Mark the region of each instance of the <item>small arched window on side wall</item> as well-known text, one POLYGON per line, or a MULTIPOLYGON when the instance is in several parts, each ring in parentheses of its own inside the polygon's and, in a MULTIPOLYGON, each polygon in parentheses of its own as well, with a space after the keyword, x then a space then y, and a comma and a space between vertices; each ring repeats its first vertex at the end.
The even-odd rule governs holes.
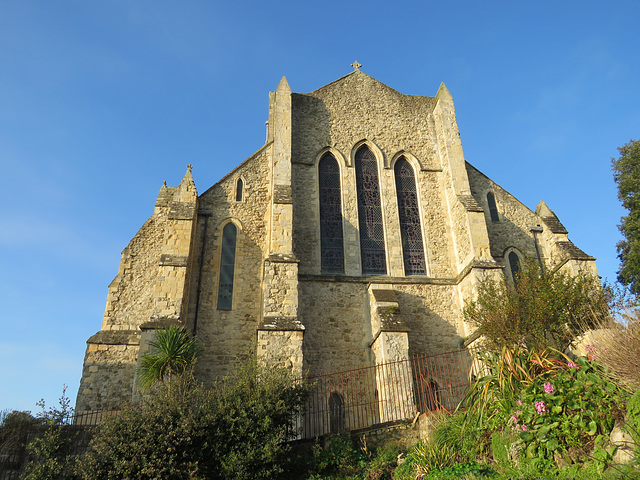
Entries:
POLYGON ((223 228, 220 269, 217 310, 232 310, 235 259, 236 253, 237 227, 234 224, 230 222, 223 228))
POLYGON ((345 429, 345 419, 344 402, 342 396, 336 392, 332 392, 330 396, 328 402, 329 406, 330 422, 330 433, 337 433, 345 429))
POLYGON ((244 185, 243 184, 243 180, 239 177, 236 184, 236 201, 240 202, 241 201, 243 200, 243 189, 244 185))
POLYGON ((490 217, 493 222, 498 222, 501 220, 500 219, 495 199, 493 192, 488 192, 487 195, 487 201, 489 208, 490 217))
POLYGON ((517 275, 520 270, 520 258, 515 251, 511 251, 508 255, 507 260, 508 258, 508 264, 510 272, 510 276, 514 283, 517 283, 517 275))
POLYGON ((321 272, 325 274, 344 274, 343 222, 342 217, 340 173, 337 161, 331 154, 327 153, 321 159, 318 165, 320 219, 321 267, 321 272))

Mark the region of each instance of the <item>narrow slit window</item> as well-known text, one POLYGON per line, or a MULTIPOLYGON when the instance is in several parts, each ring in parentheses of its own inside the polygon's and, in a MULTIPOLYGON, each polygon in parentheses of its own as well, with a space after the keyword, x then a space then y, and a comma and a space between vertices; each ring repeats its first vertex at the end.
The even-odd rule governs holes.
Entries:
POLYGON ((236 201, 240 202, 243 198, 243 181, 240 177, 237 181, 236 190, 236 201))
POLYGON ((395 176, 399 216, 405 275, 426 275, 426 267, 417 192, 415 178, 413 169, 405 157, 401 157, 395 164, 394 170, 395 176))
POLYGON ((321 159, 318 166, 319 186, 321 244, 321 272, 328 274, 344 274, 344 257, 342 211, 341 200, 340 171, 336 159, 330 154, 326 154, 321 159))
POLYGON ((223 233, 221 253, 220 272, 217 310, 232 310, 232 304, 234 277, 234 269, 236 250, 237 228, 233 223, 229 223, 223 228, 223 233))
POLYGON ((363 275, 386 275, 386 261, 385 244, 377 163, 375 156, 367 147, 362 147, 356 153, 355 158, 360 242, 362 270, 363 275))
POLYGON ((520 258, 515 252, 511 251, 508 256, 509 266, 511 271, 511 275, 514 282, 515 284, 517 281, 517 275, 520 269, 520 258))
POLYGON ((489 208, 490 216, 490 217, 493 222, 497 222, 500 220, 494 194, 492 192, 488 192, 487 195, 487 200, 489 208))

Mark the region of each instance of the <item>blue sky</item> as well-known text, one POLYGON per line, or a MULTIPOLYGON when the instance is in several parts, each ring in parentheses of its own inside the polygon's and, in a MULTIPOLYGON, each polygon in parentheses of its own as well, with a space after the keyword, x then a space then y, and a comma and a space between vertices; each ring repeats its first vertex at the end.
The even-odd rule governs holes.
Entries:
POLYGON ((640 135, 639 36, 637 26, 640 4, 636 1, 422 1, 223 2, 212 0, 171 1, 163 0, 44 1, 0 0, 0 246, 3 252, 0 274, 0 409, 34 409, 40 397, 55 405, 65 383, 74 401, 80 379, 86 339, 100 329, 108 285, 117 272, 121 251, 150 214, 162 180, 176 186, 190 163, 200 193, 263 145, 269 93, 285 74, 293 91, 309 92, 349 73, 356 58, 363 66, 361 70, 404 94, 433 96, 443 80, 454 97, 465 158, 532 209, 543 198, 569 230, 572 241, 598 259, 599 274, 613 281, 618 266, 615 245, 620 238, 617 228, 622 211, 610 170, 610 158, 617 155, 617 147, 640 135))

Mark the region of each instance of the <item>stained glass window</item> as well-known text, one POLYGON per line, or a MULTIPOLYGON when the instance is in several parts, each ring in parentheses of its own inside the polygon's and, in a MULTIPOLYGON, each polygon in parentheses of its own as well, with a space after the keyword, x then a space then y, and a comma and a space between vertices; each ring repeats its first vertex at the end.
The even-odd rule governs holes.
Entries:
POLYGON ((414 172, 409 162, 402 156, 395 164, 394 170, 395 176, 403 254, 405 275, 426 275, 426 268, 417 193, 414 172))
POLYGON ((376 158, 367 147, 361 147, 355 155, 355 161, 359 222, 360 242, 362 269, 362 274, 386 274, 386 260, 385 247, 377 164, 376 158))
POLYGON ((517 283, 517 275, 520 269, 520 260, 518 256, 515 252, 514 253, 513 251, 509 253, 508 258, 510 268, 513 281, 517 283))
POLYGON ((321 240, 321 273, 344 273, 344 257, 340 178, 340 170, 337 162, 331 154, 325 154, 318 164, 319 182, 320 214, 321 240))
POLYGON ((490 216, 491 220, 494 222, 498 222, 499 220, 499 216, 496 203, 494 194, 492 192, 488 192, 487 195, 487 200, 489 208, 490 216))
POLYGON ((236 201, 242 201, 243 195, 243 180, 239 178, 237 181, 236 196, 236 201))
POLYGON ((218 302, 217 306, 218 310, 231 310, 232 306, 232 300, 234 277, 234 269, 236 249, 237 227, 232 223, 228 223, 223 230, 220 270, 218 298, 218 302))

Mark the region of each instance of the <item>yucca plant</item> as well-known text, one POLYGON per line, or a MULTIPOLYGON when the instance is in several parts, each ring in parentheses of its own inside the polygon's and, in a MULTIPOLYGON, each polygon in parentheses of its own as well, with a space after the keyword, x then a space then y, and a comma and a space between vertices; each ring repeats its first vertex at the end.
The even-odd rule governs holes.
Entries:
POLYGON ((193 337, 183 328, 179 326, 171 325, 156 332, 155 339, 149 342, 149 350, 143 354, 138 369, 138 384, 144 391, 158 383, 171 382, 172 378, 187 371, 195 365, 200 348, 193 337))

